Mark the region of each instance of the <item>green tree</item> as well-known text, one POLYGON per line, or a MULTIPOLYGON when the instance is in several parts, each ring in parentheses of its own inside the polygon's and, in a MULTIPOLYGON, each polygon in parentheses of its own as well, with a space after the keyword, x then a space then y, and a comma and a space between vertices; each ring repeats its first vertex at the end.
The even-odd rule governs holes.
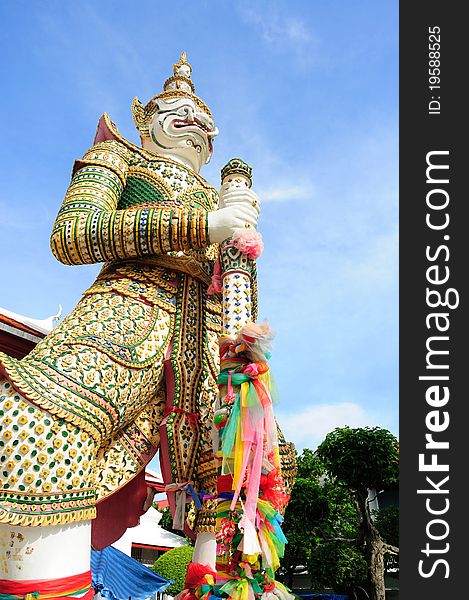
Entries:
MULTIPOLYGON (((398 547, 399 545, 399 506, 388 506, 381 509, 375 510, 372 511, 375 525, 385 543, 398 547)), ((399 559, 398 555, 390 555, 389 553, 385 555, 385 570, 395 569, 399 567, 399 559)))
POLYGON ((181 535, 181 531, 173 529, 172 525, 173 521, 171 513, 169 506, 163 507, 165 508, 160 508, 158 504, 154 502, 153 507, 163 514, 160 520, 159 525, 164 529, 168 531, 177 535, 181 535))
MULTIPOLYGON (((311 450, 305 449, 297 459, 297 474, 290 501, 286 510, 283 528, 288 540, 282 562, 282 569, 285 583, 292 588, 295 567, 307 565, 314 591, 321 591, 328 586, 342 590, 348 581, 346 573, 348 566, 341 558, 335 546, 330 545, 323 549, 322 546, 335 542, 346 542, 350 545, 357 536, 357 526, 358 522, 356 509, 352 496, 349 491, 326 478, 324 465, 311 450), (314 560, 319 554, 327 556, 327 560, 314 560)), ((352 581, 356 572, 356 584, 362 584, 362 578, 358 577, 359 569, 349 569, 352 581)))
POLYGON ((181 546, 172 549, 164 553, 157 559, 152 568, 159 575, 169 580, 173 580, 171 586, 167 588, 166 593, 170 595, 174 596, 183 591, 188 567, 192 559, 194 548, 190 546, 181 546))
POLYGON ((386 543, 396 546, 399 545, 399 506, 388 506, 374 511, 372 511, 375 525, 379 531, 381 536, 386 543))
POLYGON ((282 562, 285 583, 292 588, 295 568, 301 565, 306 566, 308 560, 310 547, 314 534, 314 526, 323 520, 327 512, 327 501, 323 493, 319 482, 311 479, 297 477, 293 488, 288 506, 286 510, 283 530, 288 540, 282 562))
POLYGON ((308 561, 308 569, 311 579, 311 587, 316 591, 324 591, 331 586, 336 593, 352 595, 356 589, 367 585, 367 562, 363 552, 354 542, 340 541, 328 541, 324 539, 312 551, 308 561))
POLYGON ((384 488, 396 485, 398 480, 398 467, 399 455, 397 439, 388 430, 377 427, 355 428, 344 427, 336 429, 328 434, 317 450, 317 454, 333 482, 351 493, 359 516, 358 543, 363 546, 367 558, 370 584, 371 600, 385 600, 384 568, 384 557, 386 553, 398 554, 399 550, 396 546, 385 542, 372 519, 368 499, 368 489, 374 489, 378 492, 384 488))

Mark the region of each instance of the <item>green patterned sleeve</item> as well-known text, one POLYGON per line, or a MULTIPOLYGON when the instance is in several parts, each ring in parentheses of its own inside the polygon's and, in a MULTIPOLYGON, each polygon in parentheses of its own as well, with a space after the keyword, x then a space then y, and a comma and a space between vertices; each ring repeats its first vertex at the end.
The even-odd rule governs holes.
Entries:
POLYGON ((54 255, 60 262, 69 265, 97 263, 113 260, 151 256, 172 251, 205 248, 208 244, 207 212, 201 209, 139 208, 116 209, 125 186, 132 151, 116 141, 100 142, 86 153, 82 160, 76 162, 72 180, 55 222, 51 237, 51 248, 54 255))

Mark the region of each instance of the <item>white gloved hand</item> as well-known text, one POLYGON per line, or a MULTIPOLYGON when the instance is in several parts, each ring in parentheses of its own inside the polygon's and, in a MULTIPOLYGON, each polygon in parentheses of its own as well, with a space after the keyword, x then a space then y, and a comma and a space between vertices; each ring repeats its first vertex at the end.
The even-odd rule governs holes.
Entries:
POLYGON ((216 211, 208 212, 208 231, 210 243, 221 243, 225 240, 231 237, 236 229, 242 229, 248 227, 256 229, 259 212, 258 204, 254 206, 250 203, 237 201, 216 211))
POLYGON ((220 243, 232 236, 235 230, 250 227, 256 228, 260 210, 260 203, 257 194, 247 187, 234 186, 230 183, 226 183, 221 186, 219 197, 219 210, 209 214, 208 226, 209 230, 209 236, 211 243, 220 243))
POLYGON ((243 203, 248 204, 256 208, 258 215, 260 211, 260 202, 258 196, 252 189, 244 187, 245 188, 229 187, 226 183, 220 188, 219 199, 219 207, 220 209, 236 203, 243 203))

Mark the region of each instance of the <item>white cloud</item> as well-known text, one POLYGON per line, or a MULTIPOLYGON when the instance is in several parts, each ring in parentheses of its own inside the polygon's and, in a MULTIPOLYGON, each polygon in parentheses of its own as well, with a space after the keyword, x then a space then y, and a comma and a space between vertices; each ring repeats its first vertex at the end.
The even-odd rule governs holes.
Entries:
POLYGON ((306 408, 293 414, 288 414, 276 411, 277 420, 286 439, 294 442, 297 449, 308 448, 314 451, 329 432, 338 427, 350 426, 354 427, 377 426, 376 417, 358 404, 350 402, 344 402, 336 404, 322 404, 306 408))
POLYGON ((304 21, 288 13, 282 13, 270 3, 262 7, 257 4, 255 8, 251 5, 243 2, 236 7, 242 19, 248 24, 252 25, 258 30, 263 41, 279 50, 292 53, 299 64, 304 66, 309 65, 314 61, 314 54, 311 50, 317 41, 315 37, 304 21))
POLYGON ((259 196, 262 202, 280 202, 305 199, 311 197, 313 191, 311 184, 305 184, 291 185, 285 184, 287 185, 278 185, 267 188, 268 189, 259 188, 258 191, 259 196))

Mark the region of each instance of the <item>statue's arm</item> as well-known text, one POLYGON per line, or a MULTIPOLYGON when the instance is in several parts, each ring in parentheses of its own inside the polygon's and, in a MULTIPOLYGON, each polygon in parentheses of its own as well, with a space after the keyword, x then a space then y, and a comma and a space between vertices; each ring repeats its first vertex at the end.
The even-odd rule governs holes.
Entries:
POLYGON ((57 216, 51 236, 51 248, 54 255, 60 262, 70 265, 95 263, 113 260, 150 256, 167 252, 203 248, 209 244, 208 233, 208 212, 199 209, 133 208, 117 209, 119 200, 125 186, 131 152, 117 141, 100 142, 86 153, 82 161, 77 161, 73 177, 60 210, 57 216))

